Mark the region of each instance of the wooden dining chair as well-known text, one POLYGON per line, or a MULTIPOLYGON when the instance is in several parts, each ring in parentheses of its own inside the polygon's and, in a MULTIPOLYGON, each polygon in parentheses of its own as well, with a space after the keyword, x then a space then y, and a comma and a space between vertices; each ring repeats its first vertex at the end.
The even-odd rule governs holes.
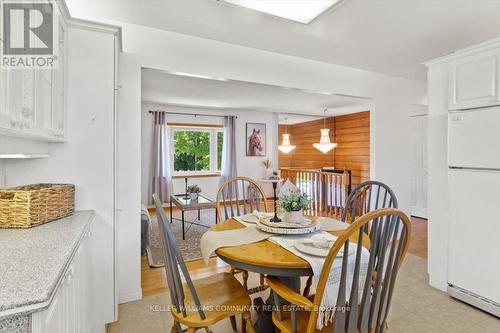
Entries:
POLYGON ((246 290, 231 273, 218 273, 211 276, 193 281, 191 278, 181 254, 171 227, 167 220, 160 200, 156 193, 152 195, 156 208, 165 263, 166 278, 171 299, 172 311, 174 322, 171 332, 183 333, 181 324, 188 327, 187 332, 192 333, 201 328, 205 328, 208 333, 208 327, 226 318, 230 319, 233 330, 236 330, 236 315, 242 315, 242 331, 246 332, 247 327, 250 333, 255 333, 250 317, 251 301, 246 290), (185 283, 182 282, 181 275, 184 279, 185 283))
MULTIPOLYGON (((247 177, 235 177, 229 179, 222 184, 218 191, 216 199, 216 205, 218 222, 234 217, 251 213, 255 210, 267 212, 268 208, 266 198, 264 191, 260 185, 252 179, 247 177)), ((242 273, 244 287, 248 289, 248 271, 237 269, 231 266, 231 273, 234 274, 242 273)), ((260 276, 260 285, 247 291, 251 294, 267 289, 265 282, 265 277, 262 273, 260 276)))
POLYGON ((402 212, 393 208, 384 208, 370 212, 356 219, 338 238, 329 252, 320 275, 315 295, 309 298, 305 297, 291 289, 276 277, 266 277, 273 292, 275 303, 277 307, 272 316, 274 324, 283 333, 324 333, 328 332, 345 333, 377 333, 384 332, 387 328, 386 321, 389 312, 397 274, 401 264, 406 254, 411 234, 411 225, 407 216, 402 212), (320 330, 316 328, 320 308, 334 260, 341 260, 339 284, 332 322, 328 322, 327 326, 320 330), (366 266, 366 273, 361 264, 363 238, 368 236, 362 231, 368 223, 372 224, 373 236, 370 243, 369 257, 366 266), (380 249, 379 270, 375 281, 372 285, 371 273, 375 268, 375 249, 380 249), (282 300, 289 302, 286 312, 282 306, 282 300), (354 248, 349 248, 353 235, 356 240, 354 248), (344 253, 336 257, 342 248, 344 253))
MULTIPOLYGON (((355 219, 371 211, 381 208, 398 208, 397 198, 393 191, 384 183, 376 181, 367 181, 358 185, 352 190, 347 198, 342 211, 341 221, 353 224, 355 219)), ((309 277, 306 284, 303 294, 304 296, 308 296, 312 282, 312 277, 309 277)), ((365 226, 364 232, 370 235, 371 224, 370 223, 365 226)))
MULTIPOLYGON (((357 217, 361 216, 371 211, 381 208, 398 208, 398 202, 395 194, 389 186, 379 181, 367 181, 360 184, 355 188, 353 190, 347 198, 342 217, 342 221, 349 223, 353 223, 357 217)), ((375 253, 375 268, 372 274, 373 281, 375 280, 378 269, 378 257, 381 253, 375 253)), ((365 233, 372 237, 372 228, 371 223, 367 223, 364 228, 365 233)))
POLYGON ((348 223, 352 223, 357 218, 373 210, 381 208, 398 208, 398 205, 396 196, 390 187, 383 183, 378 181, 366 181, 355 187, 349 195, 344 206, 341 220, 348 223))
POLYGON ((216 199, 216 206, 218 214, 218 222, 234 217, 251 213, 255 210, 267 212, 268 208, 265 193, 261 186, 251 178, 243 177, 235 177, 227 180, 219 188, 216 199))

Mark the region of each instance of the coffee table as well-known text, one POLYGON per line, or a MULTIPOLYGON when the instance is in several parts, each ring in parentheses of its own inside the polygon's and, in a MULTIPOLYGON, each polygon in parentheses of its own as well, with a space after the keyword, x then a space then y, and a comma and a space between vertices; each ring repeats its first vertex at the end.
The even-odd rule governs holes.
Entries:
POLYGON ((215 209, 215 223, 217 223, 217 211, 215 202, 202 195, 198 195, 198 199, 191 199, 185 194, 179 194, 175 195, 170 195, 170 222, 172 223, 173 220, 177 220, 182 222, 182 239, 185 240, 185 211, 197 210, 198 214, 197 219, 193 221, 186 221, 191 225, 196 225, 204 227, 209 228, 209 226, 204 225, 194 222, 196 221, 200 221, 200 211, 204 209, 215 209), (181 219, 175 218, 173 216, 173 203, 181 210, 181 219))

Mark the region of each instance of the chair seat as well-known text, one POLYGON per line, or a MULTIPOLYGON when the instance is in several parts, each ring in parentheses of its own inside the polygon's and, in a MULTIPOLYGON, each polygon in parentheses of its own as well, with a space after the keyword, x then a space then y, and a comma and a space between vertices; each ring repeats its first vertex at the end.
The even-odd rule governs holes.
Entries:
MULTIPOLYGON (((282 311, 282 318, 281 322, 278 318, 278 313, 275 311, 273 311, 272 318, 275 325, 280 331, 282 333, 292 333, 292 325, 291 316, 289 311, 282 311)), ((310 316, 310 312, 305 310, 297 311, 297 332, 306 332, 306 330, 310 316)), ((330 324, 321 330, 316 329, 314 332, 317 333, 330 333, 334 332, 332 328, 332 323, 328 323, 330 324)))
POLYGON ((229 273, 219 273, 211 276, 193 281, 194 286, 200 299, 206 318, 201 320, 194 301, 186 285, 184 286, 185 294, 186 318, 181 312, 171 311, 176 320, 183 324, 193 327, 204 327, 212 325, 217 322, 230 316, 241 314, 251 310, 251 300, 245 289, 235 277, 229 273))

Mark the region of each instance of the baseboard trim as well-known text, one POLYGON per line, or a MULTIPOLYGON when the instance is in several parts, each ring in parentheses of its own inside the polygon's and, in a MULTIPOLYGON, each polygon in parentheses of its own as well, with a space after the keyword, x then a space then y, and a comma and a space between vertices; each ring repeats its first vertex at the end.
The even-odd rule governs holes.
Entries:
POLYGON ((140 291, 133 293, 125 295, 120 295, 119 298, 119 302, 117 303, 121 304, 139 300, 143 299, 142 298, 142 288, 140 291))

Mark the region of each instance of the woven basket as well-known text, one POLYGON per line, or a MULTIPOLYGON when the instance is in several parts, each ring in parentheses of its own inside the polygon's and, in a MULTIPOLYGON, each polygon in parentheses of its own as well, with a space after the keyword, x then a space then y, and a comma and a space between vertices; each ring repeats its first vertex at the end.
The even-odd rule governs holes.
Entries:
POLYGON ((74 203, 75 189, 74 185, 68 184, 36 184, 32 185, 23 186, 0 190, 0 228, 29 228, 49 222, 70 215, 74 214, 74 203))

